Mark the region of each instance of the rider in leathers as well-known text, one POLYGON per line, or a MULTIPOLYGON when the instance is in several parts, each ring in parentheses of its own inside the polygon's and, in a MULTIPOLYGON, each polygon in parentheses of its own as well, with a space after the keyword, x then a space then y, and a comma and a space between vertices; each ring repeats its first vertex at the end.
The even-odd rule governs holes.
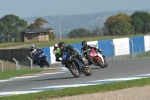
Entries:
POLYGON ((87 52, 85 52, 89 49, 94 48, 96 51, 97 52, 101 53, 104 58, 106 57, 102 54, 102 50, 98 48, 89 46, 86 41, 82 41, 81 45, 82 45, 81 51, 83 55, 84 55, 87 60, 88 58, 89 63, 87 64, 91 65, 92 64, 91 59, 90 60, 87 56, 87 52))
MULTIPOLYGON (((71 55, 75 53, 75 52, 74 48, 70 45, 66 45, 64 42, 60 42, 59 45, 59 47, 62 53, 61 52, 63 58, 63 52, 69 52, 71 55)), ((87 67, 88 67, 86 62, 84 60, 86 59, 84 58, 79 54, 77 54, 76 57, 87 67)), ((62 64, 65 64, 65 65, 68 69, 68 65, 66 64, 64 63, 67 63, 62 61, 62 64)))
POLYGON ((30 54, 33 58, 33 63, 34 65, 37 61, 37 49, 39 48, 35 47, 35 45, 33 43, 30 47, 30 54))
POLYGON ((56 61, 60 62, 61 60, 61 54, 60 49, 57 43, 54 44, 53 54, 55 55, 56 59, 56 61))

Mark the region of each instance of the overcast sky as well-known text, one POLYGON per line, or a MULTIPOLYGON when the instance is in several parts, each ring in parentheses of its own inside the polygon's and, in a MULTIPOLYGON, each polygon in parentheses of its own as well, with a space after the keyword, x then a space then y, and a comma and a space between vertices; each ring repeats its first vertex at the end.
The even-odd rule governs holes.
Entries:
POLYGON ((115 11, 122 10, 131 10, 129 11, 145 9, 150 9, 150 0, 0 0, 0 18, 8 14, 13 14, 20 17, 20 18, 24 18, 36 16, 56 15, 70 15, 85 14, 89 14, 103 12, 115 11))

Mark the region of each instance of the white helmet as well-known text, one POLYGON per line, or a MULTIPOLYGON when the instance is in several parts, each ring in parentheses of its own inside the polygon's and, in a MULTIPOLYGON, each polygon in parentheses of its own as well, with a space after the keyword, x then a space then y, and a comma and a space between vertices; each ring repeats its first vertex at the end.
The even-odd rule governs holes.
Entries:
POLYGON ((54 48, 58 48, 58 44, 56 42, 54 45, 54 48))
POLYGON ((35 45, 33 43, 30 47, 31 50, 32 48, 32 51, 35 47, 35 45))

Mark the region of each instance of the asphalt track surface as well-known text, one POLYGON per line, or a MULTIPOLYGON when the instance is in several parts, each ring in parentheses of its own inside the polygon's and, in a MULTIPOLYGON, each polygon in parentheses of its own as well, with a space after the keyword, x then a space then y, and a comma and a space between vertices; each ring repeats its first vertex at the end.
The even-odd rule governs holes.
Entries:
MULTIPOLYGON (((59 72, 43 74, 39 74, 32 76, 21 77, 4 80, 0 80, 0 93, 3 93, 17 91, 38 90, 39 88, 48 87, 63 86, 67 86, 75 84, 93 83, 92 82, 96 84, 97 81, 102 80, 122 78, 131 77, 138 75, 150 74, 150 58, 134 58, 136 59, 120 60, 108 60, 108 67, 103 69, 98 66, 90 66, 90 67, 92 70, 92 75, 90 76, 81 75, 79 78, 75 78, 65 67, 55 67, 61 70, 59 72), (62 69, 64 68, 65 70, 62 69)), ((46 91, 46 88, 45 89, 46 91)))

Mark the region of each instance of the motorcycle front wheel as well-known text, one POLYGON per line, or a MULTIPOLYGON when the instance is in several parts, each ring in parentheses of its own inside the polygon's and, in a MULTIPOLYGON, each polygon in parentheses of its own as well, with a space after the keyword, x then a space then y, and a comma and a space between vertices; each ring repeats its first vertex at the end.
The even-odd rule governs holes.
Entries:
POLYGON ((106 66, 107 68, 108 64, 105 60, 104 65, 105 68, 106 66))
POLYGON ((96 58, 97 65, 98 65, 102 68, 104 68, 105 67, 103 63, 98 59, 100 58, 96 58))
POLYGON ((80 74, 78 70, 78 69, 74 63, 70 63, 72 64, 69 64, 69 69, 72 74, 77 78, 81 77, 80 76, 80 74))

